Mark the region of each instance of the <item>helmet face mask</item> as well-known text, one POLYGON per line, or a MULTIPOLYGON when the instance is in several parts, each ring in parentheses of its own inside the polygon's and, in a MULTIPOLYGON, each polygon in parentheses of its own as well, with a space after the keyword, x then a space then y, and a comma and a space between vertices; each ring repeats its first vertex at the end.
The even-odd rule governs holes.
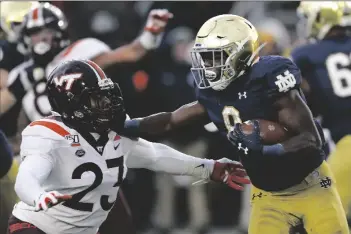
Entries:
POLYGON ((104 90, 84 89, 77 103, 70 114, 72 116, 83 124, 89 126, 90 131, 97 132, 103 132, 109 130, 114 121, 118 122, 124 115, 123 113, 125 112, 124 107, 123 100, 118 91, 114 86, 113 88, 104 90), (77 106, 81 108, 76 109, 77 106), (121 112, 123 114, 119 116, 121 112))
POLYGON ((245 73, 252 64, 258 53, 257 47, 258 43, 258 33, 251 23, 242 17, 234 15, 220 15, 210 19, 202 26, 197 35, 194 47, 191 52, 192 66, 191 70, 196 84, 199 89, 204 89, 211 88, 215 90, 223 90, 233 81, 245 73))
POLYGON ((230 48, 218 48, 211 49, 205 48, 207 49, 193 49, 191 53, 192 63, 193 65, 191 69, 196 83, 199 88, 208 88, 210 87, 216 90, 220 90, 223 86, 224 89, 230 82, 235 75, 235 71, 228 61, 229 55, 225 52, 230 48))
POLYGON ((48 91, 50 103, 54 111, 59 113, 66 124, 81 131, 99 132, 99 133, 123 128, 126 116, 122 94, 119 86, 110 79, 106 77, 102 70, 97 65, 90 61, 80 60, 72 60, 58 66, 50 75, 48 81, 48 91))

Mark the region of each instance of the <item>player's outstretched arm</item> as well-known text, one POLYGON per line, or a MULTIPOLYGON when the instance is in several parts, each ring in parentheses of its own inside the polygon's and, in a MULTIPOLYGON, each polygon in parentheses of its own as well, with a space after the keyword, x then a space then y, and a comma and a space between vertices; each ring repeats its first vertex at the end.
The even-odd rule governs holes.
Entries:
POLYGON ((138 136, 141 134, 149 134, 156 135, 165 133, 179 127, 196 121, 198 123, 202 124, 206 124, 210 122, 209 118, 206 111, 205 107, 197 101, 184 105, 172 112, 163 112, 154 114, 146 117, 141 118, 137 118, 125 121, 125 134, 129 136, 138 136))
POLYGON ((242 165, 238 162, 227 159, 224 159, 217 161, 207 159, 203 159, 187 155, 167 146, 162 144, 149 142, 143 139, 139 139, 133 149, 129 153, 127 161, 127 167, 132 168, 144 168, 155 171, 179 175, 188 175, 207 180, 208 179, 218 182, 224 183, 233 188, 238 190, 242 190, 242 186, 239 184, 249 184, 250 182, 246 177, 246 173, 242 165))
POLYGON ((150 11, 143 33, 136 39, 132 42, 126 45, 120 47, 112 51, 103 54, 95 58, 94 61, 96 63, 102 68, 106 68, 106 67, 115 63, 130 62, 135 62, 142 58, 149 50, 155 49, 160 46, 163 35, 163 32, 166 26, 169 19, 173 17, 172 13, 165 9, 155 9, 150 11))

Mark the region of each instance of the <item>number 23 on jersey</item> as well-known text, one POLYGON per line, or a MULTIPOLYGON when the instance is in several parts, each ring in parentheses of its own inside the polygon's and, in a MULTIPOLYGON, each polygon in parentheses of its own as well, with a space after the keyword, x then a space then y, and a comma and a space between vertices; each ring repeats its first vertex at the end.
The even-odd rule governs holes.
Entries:
POLYGON ((225 106, 223 109, 222 114, 225 126, 226 127, 228 132, 232 131, 233 128, 236 123, 242 123, 242 120, 241 120, 239 111, 234 107, 232 106, 225 106))

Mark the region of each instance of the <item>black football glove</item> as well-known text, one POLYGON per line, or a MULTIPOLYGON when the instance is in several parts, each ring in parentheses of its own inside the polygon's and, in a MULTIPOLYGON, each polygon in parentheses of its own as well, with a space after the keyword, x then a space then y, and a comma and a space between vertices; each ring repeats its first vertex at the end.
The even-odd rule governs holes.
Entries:
POLYGON ((237 152, 239 153, 239 156, 249 156, 258 155, 262 154, 263 146, 262 141, 261 143, 260 131, 259 122, 256 120, 253 121, 254 128, 252 133, 247 135, 244 134, 240 123, 235 124, 235 128, 231 131, 229 132, 227 136, 229 141, 237 148, 237 152))

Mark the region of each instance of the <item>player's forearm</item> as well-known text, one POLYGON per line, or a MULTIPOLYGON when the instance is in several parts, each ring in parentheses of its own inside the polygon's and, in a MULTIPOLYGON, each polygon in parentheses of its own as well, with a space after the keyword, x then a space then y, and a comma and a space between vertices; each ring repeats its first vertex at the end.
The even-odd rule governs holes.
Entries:
POLYGON ((196 101, 191 103, 184 105, 172 112, 163 112, 151 115, 147 117, 130 120, 126 121, 125 127, 125 131, 135 136, 139 136, 138 134, 142 133, 153 134, 151 135, 161 134, 179 127, 184 126, 188 124, 196 122, 198 124, 206 124, 210 122, 206 111, 203 105, 196 101))
POLYGON ((307 151, 312 152, 310 151, 320 150, 321 145, 317 138, 312 134, 307 132, 304 132, 285 141, 281 143, 273 145, 263 147, 263 152, 265 155, 272 156, 276 156, 287 155, 290 153, 295 153, 307 151))
POLYGON ((34 202, 38 199, 41 194, 45 193, 45 190, 41 187, 41 183, 45 180, 50 173, 52 168, 52 164, 49 161, 42 157, 38 156, 32 157, 30 156, 22 162, 16 179, 15 188, 16 193, 20 199, 22 201, 29 205, 34 206, 34 202))
POLYGON ((172 113, 168 112, 163 112, 155 114, 145 117, 141 118, 137 118, 125 121, 125 125, 124 134, 128 136, 139 137, 139 136, 144 134, 157 135, 162 134, 168 131, 172 130, 172 113))
POLYGON ((172 148, 162 144, 156 143, 152 143, 142 139, 138 140, 140 141, 134 149, 127 161, 127 166, 133 168, 144 168, 155 171, 168 173, 178 175, 185 175, 194 176, 199 178, 208 179, 212 173, 214 165, 214 161, 212 160, 197 158, 180 152, 172 148))

